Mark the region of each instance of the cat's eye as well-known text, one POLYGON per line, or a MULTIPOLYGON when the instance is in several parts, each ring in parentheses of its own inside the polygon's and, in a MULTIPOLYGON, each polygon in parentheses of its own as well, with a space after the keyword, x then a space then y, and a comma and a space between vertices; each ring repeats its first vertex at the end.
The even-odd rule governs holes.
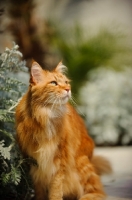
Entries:
POLYGON ((51 81, 50 84, 55 85, 55 86, 58 85, 56 81, 51 81))
POLYGON ((65 81, 66 84, 69 84, 69 81, 65 81))

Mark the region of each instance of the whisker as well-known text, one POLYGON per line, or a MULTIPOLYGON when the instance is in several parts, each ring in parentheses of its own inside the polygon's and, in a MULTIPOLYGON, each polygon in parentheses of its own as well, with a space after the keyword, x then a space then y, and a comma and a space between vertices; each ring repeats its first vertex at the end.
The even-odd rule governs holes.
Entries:
POLYGON ((44 103, 45 108, 48 104, 53 102, 55 98, 56 97, 50 96, 49 99, 48 97, 44 103))
POLYGON ((62 104, 61 97, 62 96, 58 95, 59 103, 61 109, 62 104))
POLYGON ((58 109, 57 116, 57 117, 61 117, 62 115, 63 109, 64 111, 63 107, 62 98, 61 94, 58 94, 57 99, 59 104, 59 108, 61 109, 58 109))
POLYGON ((75 106, 76 111, 82 116, 85 117, 84 112, 83 114, 80 108, 79 110, 79 107, 75 101, 75 97, 74 99, 73 94, 70 99, 71 104, 74 106, 75 106))
POLYGON ((73 96, 71 96, 70 99, 70 101, 72 104, 73 105, 76 107, 78 106, 73 96))
POLYGON ((56 97, 51 107, 50 113, 51 112, 52 112, 53 109, 56 103, 57 99, 56 97))

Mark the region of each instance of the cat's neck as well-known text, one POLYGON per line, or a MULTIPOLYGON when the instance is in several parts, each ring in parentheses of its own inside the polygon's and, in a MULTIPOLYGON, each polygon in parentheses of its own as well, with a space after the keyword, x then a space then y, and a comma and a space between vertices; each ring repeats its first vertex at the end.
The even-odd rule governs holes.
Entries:
POLYGON ((40 121, 40 117, 41 118, 46 120, 47 118, 48 120, 57 119, 63 118, 63 117, 68 111, 66 103, 65 105, 45 105, 47 106, 39 105, 41 106, 36 105, 32 105, 31 110, 32 110, 32 114, 33 118, 39 119, 40 121))
POLYGON ((42 104, 44 105, 39 105, 35 102, 32 102, 31 94, 29 91, 26 96, 25 96, 27 100, 25 103, 26 103, 26 108, 25 108, 27 112, 29 117, 33 124, 36 123, 40 126, 39 127, 47 138, 50 139, 51 139, 58 133, 56 132, 60 132, 59 130, 63 125, 63 120, 65 119, 65 115, 66 115, 69 113, 68 104, 61 104, 51 105, 53 104, 48 105, 42 104))
POLYGON ((38 109, 37 114, 36 116, 35 114, 35 119, 41 124, 42 130, 43 130, 46 137, 47 138, 50 140, 58 134, 58 132, 62 132, 60 130, 63 125, 63 122, 66 111, 66 105, 65 107, 61 107, 52 109, 52 107, 45 107, 38 109))

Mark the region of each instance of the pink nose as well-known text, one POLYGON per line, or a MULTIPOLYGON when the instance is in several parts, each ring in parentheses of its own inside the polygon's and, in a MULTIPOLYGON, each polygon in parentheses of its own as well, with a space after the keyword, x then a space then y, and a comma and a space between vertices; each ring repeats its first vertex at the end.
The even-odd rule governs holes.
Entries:
POLYGON ((71 90, 69 89, 64 89, 68 92, 71 90))

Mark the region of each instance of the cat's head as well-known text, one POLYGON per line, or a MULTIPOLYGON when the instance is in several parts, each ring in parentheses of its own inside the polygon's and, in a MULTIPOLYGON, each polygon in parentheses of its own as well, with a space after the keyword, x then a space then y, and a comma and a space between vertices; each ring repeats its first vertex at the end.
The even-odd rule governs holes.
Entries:
POLYGON ((32 96, 32 100, 33 102, 42 106, 47 106, 63 105, 67 103, 71 96, 71 91, 70 80, 65 76, 65 72, 67 68, 60 62, 54 70, 52 71, 43 70, 40 65, 36 62, 33 62, 31 67, 30 76, 30 84, 32 96))

